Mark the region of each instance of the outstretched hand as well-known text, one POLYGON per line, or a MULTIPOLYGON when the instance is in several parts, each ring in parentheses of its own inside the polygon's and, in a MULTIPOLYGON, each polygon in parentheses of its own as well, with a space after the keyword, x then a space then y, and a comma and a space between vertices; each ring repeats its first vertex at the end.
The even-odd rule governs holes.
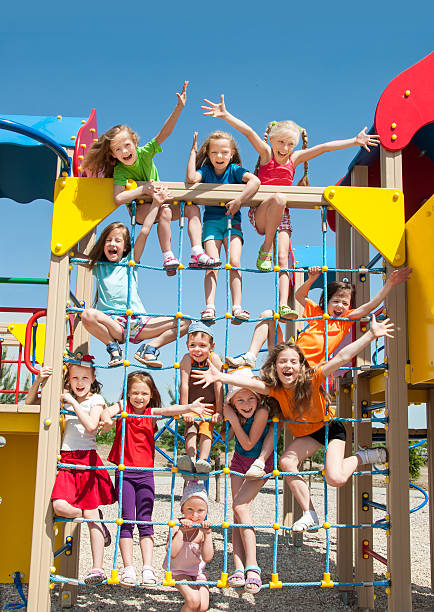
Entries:
POLYGON ((227 115, 227 111, 224 100, 224 94, 221 94, 220 103, 214 103, 208 99, 204 99, 204 102, 209 106, 201 106, 201 108, 205 110, 204 115, 209 115, 215 118, 223 118, 227 115))
POLYGON ((200 397, 193 402, 189 407, 190 411, 199 416, 204 417, 212 417, 214 413, 213 408, 213 404, 203 403, 204 398, 200 397))
POLYGON ((388 318, 381 322, 377 322, 375 315, 372 315, 371 322, 370 330, 373 334, 375 338, 385 337, 394 338, 392 334, 394 330, 394 324, 388 318))
POLYGON ((389 277, 388 281, 391 286, 395 286, 407 281, 410 276, 412 272, 412 268, 407 267, 394 270, 389 277))
POLYGON ((194 150, 197 154, 197 141, 198 131, 194 132, 193 137, 192 150, 194 150))
POLYGON ((197 385, 202 385, 204 389, 211 384, 220 380, 221 372, 213 365, 209 359, 207 361, 209 366, 208 370, 202 371, 192 371, 190 377, 197 380, 192 384, 197 385))
POLYGON ((380 144, 380 137, 376 134, 367 134, 367 126, 365 126, 361 132, 356 136, 355 140, 356 144, 358 144, 364 148, 368 151, 370 151, 369 146, 375 147, 380 144))
POLYGON ((227 208, 226 216, 229 216, 234 217, 234 216, 240 209, 241 205, 242 204, 235 199, 226 203, 226 210, 227 208))
POLYGON ((187 89, 189 82, 190 81, 184 81, 184 83, 181 94, 180 95, 177 91, 176 94, 178 98, 178 106, 180 106, 184 108, 186 103, 187 97, 187 89))
POLYGON ((72 405, 74 401, 74 399, 71 393, 69 392, 63 392, 60 397, 60 400, 65 404, 70 404, 72 405))

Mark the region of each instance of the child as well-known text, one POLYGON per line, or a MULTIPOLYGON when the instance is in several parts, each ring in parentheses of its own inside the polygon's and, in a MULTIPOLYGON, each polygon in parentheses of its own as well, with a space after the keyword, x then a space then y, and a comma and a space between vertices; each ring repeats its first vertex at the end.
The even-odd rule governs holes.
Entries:
MULTIPOLYGON (((281 471, 296 472, 299 464, 314 454, 325 442, 325 428, 324 421, 334 416, 330 408, 327 415, 325 394, 322 385, 325 379, 350 360, 377 338, 382 337, 392 338, 393 324, 387 319, 381 323, 377 323, 373 314, 370 330, 354 342, 346 346, 330 361, 314 369, 310 367, 301 349, 293 342, 284 342, 274 347, 270 352, 268 358, 261 371, 261 380, 253 379, 247 383, 245 378, 232 374, 223 374, 211 365, 208 371, 192 375, 201 383, 209 384, 218 381, 248 388, 255 392, 273 397, 278 401, 284 418, 291 420, 287 425, 294 438, 280 458, 281 471)), ((357 451, 353 456, 344 458, 345 446, 345 430, 341 422, 331 421, 328 432, 328 447, 325 460, 325 477, 328 484, 338 487, 346 483, 354 471, 364 464, 382 463, 386 461, 386 452, 383 447, 357 451)), ((308 486, 300 475, 286 475, 285 477, 291 490, 303 510, 303 516, 293 524, 293 531, 303 531, 319 524, 318 518, 311 502, 308 486)), ((269 434, 264 441, 260 456, 262 460, 268 457, 273 447, 273 438, 269 434)))
MULTIPOLYGON (((189 412, 209 416, 211 413, 199 398, 192 404, 185 406, 175 405, 162 409, 160 395, 152 377, 146 373, 139 371, 129 373, 127 380, 127 395, 126 414, 137 415, 144 418, 127 417, 125 422, 123 463, 126 467, 123 473, 122 504, 122 519, 130 521, 151 521, 154 502, 154 480, 153 473, 155 449, 154 435, 157 430, 155 420, 147 417, 158 416, 172 416, 189 412), (129 470, 128 467, 149 469, 143 471, 129 470)), ((136 586, 136 574, 133 562, 133 539, 134 522, 121 524, 119 545, 124 565, 120 580, 121 585, 127 587, 136 586)), ((143 563, 142 576, 142 585, 156 585, 157 581, 152 564, 153 552, 153 525, 139 524, 140 545, 143 563)), ((119 466, 121 458, 122 417, 116 420, 116 434, 108 459, 112 463, 119 466)), ((105 410, 101 420, 106 431, 113 426, 112 417, 124 411, 122 399, 105 410)), ((115 477, 116 495, 119 500, 119 471, 115 477)))
MULTIPOLYGON (((406 282, 412 270, 408 267, 393 271, 380 291, 368 302, 355 309, 354 304, 354 288, 349 282, 333 282, 327 285, 327 312, 330 317, 327 323, 328 345, 328 357, 334 353, 356 320, 367 316, 383 302, 394 286, 406 282), (341 319, 348 318, 352 320, 339 320, 333 317, 341 319)), ((325 360, 325 325, 323 317, 324 313, 324 291, 318 305, 306 297, 312 284, 321 273, 321 267, 310 267, 308 273, 308 279, 297 291, 295 295, 298 302, 304 307, 303 318, 314 317, 322 317, 307 322, 308 326, 306 330, 301 333, 296 342, 303 352, 308 362, 312 367, 318 365, 325 360)), ((260 314, 262 320, 256 326, 248 352, 237 358, 227 357, 226 361, 232 367, 240 367, 246 365, 253 368, 256 366, 256 358, 267 337, 269 349, 275 344, 275 322, 273 318, 273 311, 267 310, 260 314)), ((283 342, 283 336, 279 327, 278 332, 277 343, 283 342)))
MULTIPOLYGON (((114 200, 117 205, 126 204, 147 196, 154 197, 151 204, 138 204, 136 212, 136 222, 142 224, 142 238, 145 242, 155 220, 158 222, 157 231, 161 249, 163 254, 163 266, 169 276, 174 275, 179 264, 171 249, 171 221, 179 219, 180 207, 164 203, 171 199, 165 187, 153 182, 160 180, 153 159, 156 154, 162 151, 161 145, 171 134, 186 103, 188 81, 185 81, 181 94, 177 93, 178 103, 156 137, 142 147, 138 147, 138 135, 126 125, 116 125, 105 133, 92 145, 84 160, 84 167, 93 175, 101 173, 107 178, 114 177, 114 200), (128 190, 127 185, 129 179, 136 181, 147 181, 144 185, 128 190), (158 192, 162 201, 157 201, 155 197, 158 192)), ((188 231, 191 244, 191 253, 190 266, 204 268, 215 265, 215 261, 204 253, 201 243, 201 225, 199 208, 195 205, 185 207, 185 215, 189 220, 188 231)))
POLYGON ((214 424, 222 420, 223 392, 221 383, 216 383, 205 388, 194 385, 191 376, 191 372, 208 369, 208 358, 217 369, 221 369, 222 363, 219 357, 214 351, 214 342, 210 327, 202 322, 192 322, 188 330, 187 343, 188 353, 184 355, 180 363, 181 377, 180 400, 181 404, 191 403, 199 397, 203 397, 205 402, 213 405, 214 412, 210 421, 195 422, 192 416, 187 415, 183 418, 186 422, 185 441, 186 455, 179 458, 178 467, 184 472, 194 472, 207 474, 211 471, 211 466, 208 460, 211 451, 212 435, 214 424), (197 438, 199 434, 199 457, 196 461, 197 447, 197 438))
MULTIPOLYGON (((269 411, 265 404, 261 402, 261 396, 249 388, 241 388, 234 386, 230 386, 225 400, 224 414, 230 426, 229 439, 235 436, 235 449, 230 467, 234 518, 235 523, 251 525, 253 521, 249 506, 267 480, 256 480, 247 480, 239 474, 245 474, 261 451, 263 442, 269 430, 269 411)), ((232 537, 235 571, 228 579, 229 586, 236 587, 243 587, 248 592, 254 594, 260 591, 262 584, 260 576, 261 571, 257 564, 256 553, 256 538, 254 529, 250 527, 240 528, 235 526, 232 531, 232 537)), ((231 373, 239 376, 243 376, 247 383, 253 380, 250 368, 244 368, 231 373)), ((271 454, 267 461, 265 468, 267 473, 271 473, 273 469, 273 455, 271 454)))
POLYGON ((43 364, 39 372, 35 377, 35 379, 32 385, 29 389, 25 399, 25 405, 37 405, 41 404, 39 396, 38 398, 39 387, 43 387, 52 373, 52 368, 49 366, 45 366, 43 364))
MULTIPOLYGON (((137 264, 140 260, 144 243, 137 240, 132 255, 129 231, 123 223, 115 222, 105 228, 89 254, 90 266, 97 281, 97 299, 96 308, 85 309, 81 316, 84 327, 94 336, 105 344, 110 357, 109 366, 114 366, 122 363, 122 351, 118 342, 125 343, 128 316, 126 316, 128 289, 128 263, 132 256, 137 264), (119 314, 106 314, 114 310, 119 310, 119 314)), ((131 343, 137 344, 145 339, 156 338, 148 344, 144 343, 135 354, 135 359, 149 367, 162 368, 162 363, 158 360, 159 348, 176 339, 177 319, 170 317, 159 316, 150 318, 147 314, 138 294, 137 273, 134 269, 131 275, 130 302, 128 306, 134 313, 131 317, 129 338, 131 343)), ((180 323, 180 336, 185 335, 190 321, 182 319, 180 323)))
MULTIPOLYGON (((366 134, 366 127, 354 138, 329 142, 307 149, 307 132, 292 121, 269 122, 263 139, 248 125, 227 111, 223 94, 219 104, 205 99, 207 106, 201 106, 207 111, 203 114, 223 119, 233 127, 246 136, 259 155, 257 173, 262 185, 292 185, 296 166, 304 162, 304 176, 298 185, 308 185, 307 173, 308 161, 324 153, 360 145, 369 151, 369 146, 378 146, 379 136, 366 134), (303 149, 295 151, 301 133, 303 140, 303 149)), ((272 270, 273 246, 276 231, 278 231, 278 265, 282 268, 288 268, 288 252, 293 258, 290 239, 292 231, 289 212, 286 206, 285 194, 275 193, 264 200, 259 206, 250 208, 249 218, 253 226, 260 235, 264 235, 264 242, 260 249, 256 264, 259 271, 268 272, 272 270)), ((290 280, 288 272, 280 272, 279 277, 279 313, 282 319, 297 319, 297 312, 288 306, 290 280)))
MULTIPOLYGON (((184 490, 181 502, 181 511, 184 517, 180 518, 181 526, 173 526, 170 556, 170 570, 176 581, 175 586, 184 598, 185 603, 180 612, 206 612, 209 608, 209 589, 207 585, 201 585, 179 584, 178 581, 190 581, 204 582, 208 580, 205 572, 206 564, 212 560, 214 554, 210 522, 206 518, 208 510, 208 499, 206 491, 202 484, 196 481, 190 481, 184 490)), ((167 553, 162 567, 167 570, 167 553)))
MULTIPOLYGON (((65 380, 65 392, 60 396, 66 410, 74 411, 75 415, 66 414, 66 423, 61 448, 61 464, 77 464, 77 469, 67 468, 59 468, 51 497, 54 513, 58 516, 69 518, 102 519, 102 513, 98 506, 113 504, 115 500, 114 491, 109 474, 106 469, 86 469, 82 466, 104 466, 96 450, 96 432, 106 402, 100 394, 101 386, 95 377, 95 370, 93 366, 93 357, 86 355, 82 358, 81 365, 68 365, 65 380)), ((102 522, 88 522, 89 527, 93 566, 84 579, 85 583, 90 585, 100 583, 106 579, 106 574, 103 568, 103 549, 111 543, 110 533, 102 522)))
MULTIPOLYGON (((245 188, 236 199, 232 200, 226 204, 226 210, 218 206, 206 206, 203 221, 203 233, 202 240, 204 244, 206 253, 215 259, 219 259, 222 243, 228 255, 229 249, 228 241, 227 216, 232 216, 232 225, 230 245, 230 263, 232 267, 240 268, 241 249, 243 242, 240 207, 254 195, 260 186, 259 179, 242 167, 240 155, 233 137, 226 132, 216 131, 208 137, 197 152, 197 132, 194 133, 193 143, 188 163, 186 179, 188 183, 205 182, 203 183, 239 184, 246 183, 245 188)), ((240 270, 230 270, 230 287, 232 299, 232 316, 231 323, 240 324, 250 318, 250 314, 241 308, 242 283, 240 270)), ((216 318, 215 297, 218 271, 212 270, 205 273, 205 287, 206 309, 200 313, 202 320, 212 321, 216 318)))

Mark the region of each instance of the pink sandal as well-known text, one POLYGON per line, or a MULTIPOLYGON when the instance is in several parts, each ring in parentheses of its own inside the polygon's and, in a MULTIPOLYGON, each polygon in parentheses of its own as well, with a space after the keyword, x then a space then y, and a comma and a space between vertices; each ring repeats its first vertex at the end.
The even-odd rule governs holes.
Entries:
POLYGON ((173 256, 168 256, 163 262, 163 266, 168 276, 174 276, 178 267, 180 263, 177 258, 173 256))
POLYGON ((191 254, 189 265, 190 268, 212 268, 216 267, 221 266, 221 260, 213 258, 205 253, 203 250, 199 255, 195 255, 191 254))
POLYGON ((204 321, 208 321, 214 323, 215 321, 216 316, 216 312, 215 307, 211 306, 206 306, 205 310, 201 311, 201 320, 204 321))

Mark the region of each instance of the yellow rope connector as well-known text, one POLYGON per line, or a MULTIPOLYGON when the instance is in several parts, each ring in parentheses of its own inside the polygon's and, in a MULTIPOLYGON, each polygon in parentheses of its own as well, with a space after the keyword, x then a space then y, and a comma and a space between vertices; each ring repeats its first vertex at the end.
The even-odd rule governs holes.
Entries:
POLYGON ((174 527, 176 524, 174 520, 172 519, 168 521, 168 526, 170 527, 174 527))
POLYGON ((271 589, 282 588, 282 583, 279 579, 278 573, 276 573, 271 575, 271 581, 269 584, 269 588, 271 589))
POLYGON ((49 587, 50 590, 53 590, 55 588, 55 584, 54 582, 50 582, 49 587))
POLYGON ((324 522, 323 524, 323 528, 326 529, 330 529, 330 523, 328 522, 324 522))
POLYGON ((225 520, 222 524, 222 528, 224 529, 228 529, 229 527, 229 523, 226 521, 225 520))
POLYGON ((280 272, 281 269, 280 266, 277 265, 273 267, 273 271, 276 272, 280 272))
POLYGON ((128 360, 124 360, 123 362, 123 366, 127 367, 130 366, 130 361, 128 360))
POLYGON ((226 363, 223 364, 223 369, 227 370, 228 368, 229 370, 229 365, 226 363))
POLYGON ((173 473, 177 473, 178 471, 178 467, 176 466, 172 466, 171 468, 171 472, 173 473))
POLYGON ((118 572, 117 569, 113 569, 112 568, 110 577, 107 580, 107 584, 119 584, 120 580, 118 576, 118 572))
POLYGON ((53 574, 55 574, 57 570, 58 569, 54 566, 51 566, 50 568, 50 572, 53 574))
POLYGON ((220 206, 222 207, 227 205, 226 204, 225 202, 220 202, 220 206))
POLYGON ((178 311, 175 316, 177 320, 178 319, 182 319, 183 317, 183 313, 179 311, 178 311))
POLYGON ((227 319, 231 319, 232 317, 231 313, 227 312, 225 314, 225 318, 227 319))
POLYGON ((280 315, 279 313, 275 313, 274 312, 273 317, 275 320, 279 320, 280 319, 280 315))
POLYGON ((175 200, 173 200, 172 204, 174 205, 178 205, 179 203, 179 201, 175 200))
POLYGON ((175 581, 172 577, 172 572, 170 571, 166 571, 164 580, 162 582, 163 586, 175 586, 175 581))
POLYGON ((128 413, 126 411, 122 411, 120 414, 121 418, 126 418, 128 417, 128 413))
POLYGON ((278 470, 273 470, 272 473, 273 476, 275 477, 280 475, 280 471, 278 470))
POLYGON ((274 524, 273 522, 273 529, 276 530, 280 530, 281 527, 280 524, 275 522, 274 524))
POLYGON ((123 524, 123 518, 117 518, 116 520, 116 524, 120 526, 121 525, 123 524))
POLYGON ((119 464, 118 466, 118 470, 120 471, 124 471, 125 469, 125 465, 123 464, 119 464))
POLYGON ((177 270, 183 270, 184 268, 184 267, 182 263, 179 263, 178 267, 177 265, 177 270))
POLYGON ((134 180, 130 179, 128 179, 126 184, 125 187, 126 190, 132 190, 137 188, 137 184, 134 180))
POLYGON ((323 579, 321 582, 321 587, 328 588, 330 588, 334 586, 333 580, 332 582, 330 578, 330 573, 326 573, 325 571, 323 579))
POLYGON ((230 468, 228 467, 223 467, 222 471, 224 475, 225 474, 230 474, 230 468))
POLYGON ((386 587, 385 592, 387 595, 390 595, 391 591, 390 587, 386 587))
POLYGON ((126 309, 126 311, 125 311, 127 316, 129 315, 133 315, 133 310, 131 309, 126 309))
POLYGON ((175 368, 173 369, 178 369, 180 368, 180 364, 179 362, 175 362, 173 366, 175 368))
POLYGON ((324 313, 322 317, 324 320, 328 320, 330 317, 331 316, 327 313, 324 313))
POLYGON ((324 419, 323 417, 324 422, 328 422, 331 421, 331 418, 330 414, 328 414, 324 415, 324 419))
POLYGON ((321 270, 323 273, 325 272, 328 272, 328 266, 323 266, 322 265, 321 270))
POLYGON ((217 581, 217 587, 222 588, 228 588, 228 582, 227 584, 228 577, 228 573, 223 573, 222 571, 220 580, 217 581))
POLYGON ((140 204, 144 204, 144 200, 140 199, 142 200, 138 200, 139 205, 140 204))
POLYGON ((129 260, 128 265, 131 267, 135 267, 136 263, 134 260, 129 260))
POLYGON ((187 201, 186 204, 187 206, 191 206, 192 205, 192 201, 187 201))
POLYGON ((232 266, 230 263, 226 263, 228 264, 225 264, 225 270, 231 270, 232 266))
POLYGON ((180 420, 181 416, 180 414, 176 414, 178 415, 174 415, 173 418, 176 420, 180 420))
POLYGON ((385 577, 389 579, 391 578, 391 574, 388 570, 385 575, 387 576, 385 577))

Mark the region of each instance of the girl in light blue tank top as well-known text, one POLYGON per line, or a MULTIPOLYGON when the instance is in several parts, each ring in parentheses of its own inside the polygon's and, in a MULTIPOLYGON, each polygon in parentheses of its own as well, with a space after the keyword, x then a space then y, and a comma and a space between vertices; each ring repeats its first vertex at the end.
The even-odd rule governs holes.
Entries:
MULTIPOLYGON (((247 388, 243 389, 231 386, 225 400, 224 414, 230 427, 229 438, 235 437, 235 451, 230 465, 231 475, 231 486, 233 502, 234 523, 239 524, 250 525, 254 523, 250 510, 251 503, 265 483, 267 478, 251 479, 245 476, 252 464, 261 452, 263 441, 269 429, 269 410, 262 402, 259 395, 247 388)), ((256 537, 254 529, 250 527, 234 527, 232 531, 232 539, 235 571, 228 579, 229 586, 244 586, 245 591, 253 594, 258 592, 261 587, 261 571, 257 564, 256 555, 256 537)), ((237 374, 252 378, 251 368, 238 369, 237 374)), ((271 472, 273 468, 273 455, 264 466, 267 473, 271 472)))

